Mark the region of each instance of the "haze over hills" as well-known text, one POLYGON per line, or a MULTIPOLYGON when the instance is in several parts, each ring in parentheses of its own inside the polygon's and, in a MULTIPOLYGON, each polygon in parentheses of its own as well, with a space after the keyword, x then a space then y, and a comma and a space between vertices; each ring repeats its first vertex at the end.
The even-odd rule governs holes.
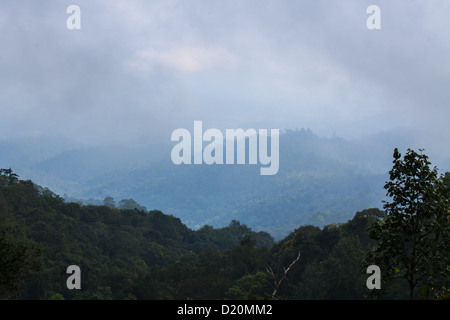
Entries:
POLYGON ((234 218, 251 227, 281 234, 304 223, 324 224, 346 220, 357 210, 381 206, 385 176, 391 166, 393 149, 424 148, 432 163, 442 171, 450 168, 450 151, 446 147, 450 131, 448 120, 450 116, 448 84, 450 45, 448 40, 450 1, 422 1, 410 6, 398 1, 378 1, 383 29, 372 29, 366 24, 374 18, 367 10, 371 4, 356 0, 338 1, 133 1, 130 6, 124 1, 80 1, 78 13, 71 15, 69 5, 24 0, 0 2, 0 67, 1 73, 0 166, 13 169, 23 179, 29 179, 67 198, 101 203, 106 195, 118 201, 131 198, 150 210, 156 208, 179 217, 191 228, 205 224, 226 225, 234 218), (170 134, 174 129, 190 127, 197 119, 214 128, 277 128, 282 129, 309 128, 313 131, 284 132, 280 138, 280 167, 276 176, 259 176, 260 165, 174 166, 170 159, 170 134), (81 25, 75 29, 71 24, 77 15, 81 25))
MULTIPOLYGON (((29 179, 72 201, 81 200, 98 204, 107 196, 112 196, 117 203, 122 199, 133 199, 150 210, 157 209, 180 218, 189 227, 198 228, 206 224, 216 227, 226 226, 233 220, 237 220, 256 230, 266 231, 279 239, 300 225, 311 224, 321 226, 331 223, 348 221, 356 211, 374 207, 381 208, 385 193, 383 186, 391 165, 393 148, 398 147, 401 151, 414 146, 410 135, 400 132, 368 136, 359 141, 319 137, 309 130, 285 130, 280 136, 280 159, 279 172, 273 176, 260 176, 259 171, 260 165, 174 165, 170 158, 170 150, 175 143, 91 146, 59 138, 35 138, 1 141, 0 167, 10 167, 19 174, 21 179, 29 179)), ((448 169, 444 162, 436 163, 431 156, 432 165, 437 165, 441 172, 448 169)))

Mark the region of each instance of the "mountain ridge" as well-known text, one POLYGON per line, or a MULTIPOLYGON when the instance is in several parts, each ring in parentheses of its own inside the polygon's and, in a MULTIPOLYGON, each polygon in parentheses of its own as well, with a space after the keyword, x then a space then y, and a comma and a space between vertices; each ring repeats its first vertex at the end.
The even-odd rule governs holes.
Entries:
MULTIPOLYGON (((17 157, 8 163, 8 156, 4 154, 0 162, 4 167, 12 167, 23 179, 30 179, 67 198, 100 203, 108 195, 117 200, 131 198, 149 209, 160 210, 181 218, 189 227, 198 228, 208 224, 217 227, 226 226, 231 219, 241 221, 253 229, 267 231, 279 239, 299 225, 307 223, 320 226, 337 221, 346 221, 353 213, 369 207, 381 207, 385 194, 383 187, 391 163, 393 147, 405 148, 412 143, 406 134, 392 136, 388 134, 366 137, 358 142, 336 137, 328 138, 320 137, 307 129, 283 131, 280 136, 280 170, 276 176, 259 176, 259 165, 174 165, 170 160, 170 144, 145 144, 129 146, 84 146, 59 143, 60 152, 54 149, 53 155, 46 158, 17 157)), ((16 150, 20 150, 20 145, 15 145, 16 150)))

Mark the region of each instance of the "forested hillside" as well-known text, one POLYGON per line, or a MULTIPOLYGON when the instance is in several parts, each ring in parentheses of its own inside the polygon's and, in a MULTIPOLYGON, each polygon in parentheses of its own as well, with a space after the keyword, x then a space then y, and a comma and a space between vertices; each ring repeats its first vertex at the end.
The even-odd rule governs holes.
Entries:
MULTIPOLYGON (((0 183, 0 271, 1 277, 0 292, 1 298, 39 299, 275 299, 367 299, 371 293, 364 284, 367 278, 363 262, 367 252, 376 242, 369 235, 369 227, 386 216, 380 209, 369 209, 356 213, 352 219, 345 223, 327 225, 323 229, 310 225, 299 226, 285 238, 277 242, 266 232, 256 232, 234 220, 226 227, 217 229, 207 225, 198 230, 187 228, 180 219, 158 211, 128 210, 93 205, 81 206, 76 203, 68 203, 54 193, 31 182, 21 180, 10 170, 3 170, 0 183), (81 270, 82 286, 80 290, 69 290, 66 286, 68 265, 78 265, 81 270), (283 277, 285 268, 295 262, 288 276, 279 286, 274 285, 283 277)), ((405 286, 395 285, 385 292, 386 298, 404 298, 408 295, 405 286)))
MULTIPOLYGON (((124 298, 136 296, 134 286, 139 284, 138 278, 146 275, 156 268, 165 267, 176 262, 192 263, 203 249, 225 252, 245 239, 253 240, 257 251, 273 246, 273 239, 269 234, 262 232, 257 233, 236 221, 231 221, 228 227, 217 229, 207 226, 197 231, 190 230, 177 218, 155 211, 122 210, 109 208, 105 206, 81 206, 75 203, 66 203, 63 199, 47 189, 40 187, 29 181, 17 180, 2 186, 0 196, 0 209, 2 240, 27 246, 29 255, 24 255, 23 261, 33 258, 33 263, 40 265, 39 272, 35 273, 26 281, 21 297, 28 299, 46 299, 58 296, 64 293, 65 298, 96 298, 105 290, 109 293, 100 298, 124 298), (65 287, 65 269, 73 264, 79 265, 83 271, 83 290, 79 292, 69 292, 65 287), (43 253, 41 257, 36 258, 37 252, 43 253)), ((9 262, 2 261, 2 271, 9 268, 9 262)), ((2 259, 7 257, 6 253, 2 259)))
MULTIPOLYGON (((279 297, 314 297, 307 288, 292 286, 312 264, 327 258, 337 247, 356 246, 354 251, 346 253, 352 260, 355 280, 364 276, 355 263, 369 243, 365 229, 370 219, 360 217, 345 226, 331 225, 322 231, 317 227, 305 226, 275 245, 271 236, 264 232, 254 232, 237 221, 230 221, 229 226, 218 229, 207 226, 195 231, 188 228, 177 218, 155 211, 124 210, 102 206, 81 206, 75 203, 68 203, 49 190, 38 186, 30 181, 17 180, 13 179, 2 186, 0 196, 2 243, 12 243, 24 246, 25 250, 21 260, 31 262, 20 267, 26 268, 19 298, 28 299, 216 299, 227 298, 244 299, 250 297, 270 297, 273 290, 272 278, 266 269, 270 267, 277 276, 300 249, 303 253, 302 258, 290 276, 290 285, 280 288, 279 297), (70 265, 78 265, 82 271, 82 290, 68 290, 66 286, 66 268, 70 265)), ((354 291, 350 297, 363 298, 364 290, 354 291)), ((8 262, 1 267, 8 268, 8 262)), ((2 273, 5 278, 9 272, 2 273)))

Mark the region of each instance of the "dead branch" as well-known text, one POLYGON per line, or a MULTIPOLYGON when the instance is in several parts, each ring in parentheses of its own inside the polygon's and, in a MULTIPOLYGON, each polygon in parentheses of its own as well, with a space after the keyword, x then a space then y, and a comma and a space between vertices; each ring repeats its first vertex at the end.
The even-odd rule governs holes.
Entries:
POLYGON ((281 278, 280 278, 277 282, 276 277, 273 271, 270 267, 266 268, 267 272, 273 277, 274 281, 274 290, 272 294, 272 299, 274 298, 276 294, 279 287, 283 281, 284 280, 287 278, 287 274, 289 271, 295 264, 300 258, 301 254, 300 250, 296 258, 288 267, 289 268, 283 268, 284 270, 284 272, 281 278))

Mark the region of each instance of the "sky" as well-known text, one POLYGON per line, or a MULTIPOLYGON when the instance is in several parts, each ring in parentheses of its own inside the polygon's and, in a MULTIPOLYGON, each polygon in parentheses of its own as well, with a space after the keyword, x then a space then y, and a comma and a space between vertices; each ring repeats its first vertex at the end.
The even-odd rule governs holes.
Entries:
POLYGON ((319 135, 356 138, 373 133, 400 128, 413 131, 424 147, 435 147, 450 156, 447 146, 450 136, 450 0, 384 1, 338 0, 167 0, 159 1, 129 0, 49 1, 1 0, 0 8, 0 137, 7 138, 18 136, 65 136, 79 141, 95 143, 126 142, 135 139, 170 141, 170 133, 177 128, 193 129, 193 120, 202 120, 204 127, 224 129, 228 128, 285 129, 308 128, 319 135), (379 5, 381 29, 369 30, 365 22, 371 15, 365 11, 372 4, 379 5), (80 7, 80 29, 69 29, 66 22, 73 14, 66 11, 71 4, 80 7))

